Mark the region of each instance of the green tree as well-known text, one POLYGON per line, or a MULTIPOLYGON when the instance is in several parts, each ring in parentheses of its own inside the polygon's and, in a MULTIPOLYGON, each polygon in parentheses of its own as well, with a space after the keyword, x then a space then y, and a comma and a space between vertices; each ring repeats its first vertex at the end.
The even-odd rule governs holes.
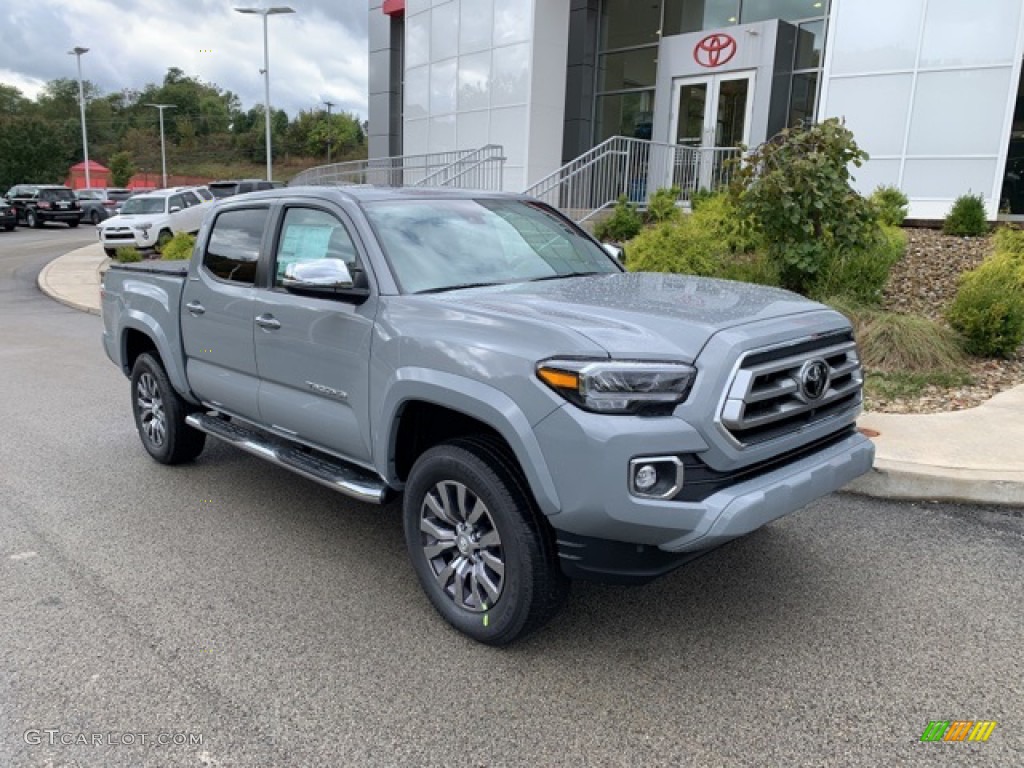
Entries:
POLYGON ((113 185, 119 187, 126 187, 137 170, 132 158, 131 154, 125 151, 119 151, 112 155, 109 160, 109 165, 112 175, 113 185))

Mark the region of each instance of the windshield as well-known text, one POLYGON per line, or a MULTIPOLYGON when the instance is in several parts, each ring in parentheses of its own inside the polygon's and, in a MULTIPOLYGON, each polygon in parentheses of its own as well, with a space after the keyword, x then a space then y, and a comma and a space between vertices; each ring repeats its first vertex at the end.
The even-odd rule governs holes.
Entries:
POLYGON ((124 202, 120 212, 124 215, 162 213, 164 212, 165 197, 153 198, 137 197, 139 198, 131 198, 124 202))
POLYGON ((486 199, 404 200, 368 203, 365 207, 402 290, 407 293, 444 290, 459 287, 508 283, 592 273, 611 273, 621 271, 610 256, 549 209, 528 200, 486 199))

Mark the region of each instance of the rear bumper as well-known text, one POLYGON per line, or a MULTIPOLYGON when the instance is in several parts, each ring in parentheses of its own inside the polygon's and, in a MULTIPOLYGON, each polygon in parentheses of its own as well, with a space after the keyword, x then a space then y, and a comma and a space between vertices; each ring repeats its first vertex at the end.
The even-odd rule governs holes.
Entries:
POLYGON ((57 222, 80 221, 83 213, 79 210, 58 211, 50 210, 44 210, 36 209, 36 215, 40 221, 49 222, 57 222))

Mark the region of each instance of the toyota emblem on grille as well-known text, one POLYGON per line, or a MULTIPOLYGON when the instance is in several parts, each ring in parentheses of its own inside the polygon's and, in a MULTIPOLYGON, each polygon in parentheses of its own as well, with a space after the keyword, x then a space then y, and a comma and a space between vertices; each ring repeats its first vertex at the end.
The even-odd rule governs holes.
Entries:
POLYGON ((808 402, 813 402, 822 398, 828 389, 829 381, 829 368, 826 362, 820 359, 816 359, 805 362, 800 371, 798 383, 802 394, 808 402))

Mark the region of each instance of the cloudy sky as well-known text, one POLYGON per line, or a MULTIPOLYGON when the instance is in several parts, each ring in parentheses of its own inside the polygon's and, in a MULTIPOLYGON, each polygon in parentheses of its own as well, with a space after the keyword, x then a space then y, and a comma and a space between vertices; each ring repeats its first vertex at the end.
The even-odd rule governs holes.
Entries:
MULTIPOLYGON (((91 49, 82 58, 83 78, 96 83, 104 94, 161 81, 168 68, 175 66, 198 78, 239 94, 244 109, 263 103, 263 49, 261 17, 233 12, 233 7, 262 6, 264 2, 217 0, 5 0, 0 6, 0 83, 16 86, 27 96, 34 97, 46 81, 62 77, 77 78, 75 58, 65 53, 77 45, 91 49)), ((335 108, 367 117, 367 0, 278 0, 264 5, 290 5, 297 13, 269 18, 269 37, 272 105, 293 115, 301 109, 321 108, 324 100, 335 102, 335 108)))

